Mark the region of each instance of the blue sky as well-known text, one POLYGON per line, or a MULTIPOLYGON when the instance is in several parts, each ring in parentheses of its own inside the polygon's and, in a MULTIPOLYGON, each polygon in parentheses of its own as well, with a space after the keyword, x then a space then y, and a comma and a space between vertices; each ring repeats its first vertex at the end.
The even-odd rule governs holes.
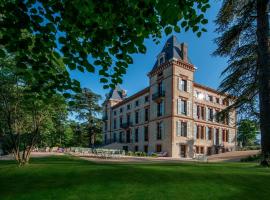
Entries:
MULTIPOLYGON (((216 45, 214 44, 214 40, 218 35, 214 32, 215 28, 214 20, 221 6, 221 1, 211 0, 211 8, 207 11, 206 17, 210 22, 205 26, 208 32, 203 34, 199 39, 192 31, 178 33, 174 33, 176 36, 179 42, 184 42, 188 44, 188 55, 194 65, 198 68, 195 73, 195 82, 214 88, 217 88, 221 80, 220 75, 226 64, 227 59, 219 57, 214 57, 210 54, 216 49, 216 45)), ((152 68, 158 55, 166 41, 171 35, 167 36, 164 34, 160 44, 156 45, 152 40, 145 40, 145 44, 147 48, 146 54, 137 54, 133 56, 133 64, 129 66, 126 74, 123 78, 123 83, 121 87, 126 90, 129 96, 146 87, 149 85, 149 80, 147 74, 152 68)), ((96 93, 102 95, 104 101, 105 94, 110 90, 104 90, 97 74, 83 73, 76 71, 72 71, 71 76, 81 82, 81 86, 89 88, 96 93)))

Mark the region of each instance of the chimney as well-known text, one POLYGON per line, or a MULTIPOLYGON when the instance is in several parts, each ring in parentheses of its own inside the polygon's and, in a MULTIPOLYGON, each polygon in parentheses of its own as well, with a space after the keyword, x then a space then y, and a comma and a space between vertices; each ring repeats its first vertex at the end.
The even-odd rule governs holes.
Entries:
POLYGON ((181 43, 181 45, 182 57, 183 61, 188 63, 188 55, 186 54, 188 54, 187 50, 188 48, 186 43, 181 43))

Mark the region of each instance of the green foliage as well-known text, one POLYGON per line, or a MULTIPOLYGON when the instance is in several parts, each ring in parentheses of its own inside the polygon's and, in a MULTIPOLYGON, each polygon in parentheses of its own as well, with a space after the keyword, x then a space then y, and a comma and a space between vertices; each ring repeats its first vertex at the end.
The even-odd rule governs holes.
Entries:
POLYGON ((228 107, 227 111, 233 108, 238 108, 239 114, 243 114, 245 118, 247 117, 258 118, 258 89, 259 81, 257 63, 257 52, 256 21, 256 17, 253 16, 256 14, 256 1, 242 1, 242 3, 235 1, 224 0, 220 10, 215 21, 217 25, 216 31, 220 36, 215 41, 218 47, 214 53, 216 55, 230 58, 229 59, 228 64, 222 74, 224 78, 219 87, 220 92, 229 94, 234 97, 234 103, 228 107))
POLYGON ((237 139, 242 145, 243 146, 254 145, 255 141, 256 141, 256 137, 258 133, 258 124, 255 122, 247 119, 245 120, 241 120, 238 127, 238 131, 237 139))
POLYGON ((70 89, 77 91, 79 90, 79 85, 75 81, 71 79, 66 69, 93 72, 98 68, 104 88, 113 87, 117 84, 122 82, 122 76, 126 73, 126 69, 133 61, 131 55, 137 53, 145 53, 144 39, 151 37, 156 43, 161 37, 163 29, 166 34, 170 34, 173 29, 178 33, 182 27, 187 31, 190 27, 199 37, 203 31, 203 25, 207 23, 204 14, 210 6, 207 0, 192 0, 174 1, 176 0, 142 1, 133 0, 125 1, 112 0, 102 1, 83 0, 63 1, 46 1, 40 0, 34 1, 28 0, 24 1, 16 0, 1 0, 0 5, 1 15, 0 19, 1 23, 0 30, 0 44, 1 48, 0 55, 2 57, 9 53, 15 56, 15 66, 19 69, 23 69, 19 73, 24 76, 27 81, 31 83, 31 91, 37 91, 46 90, 53 94, 56 91, 62 91, 70 89), (59 73, 58 68, 60 65, 65 72, 59 73), (181 26, 177 25, 180 21, 181 26))
POLYGON ((262 159, 262 155, 261 154, 249 156, 247 158, 243 158, 239 161, 244 162, 257 162, 261 160, 262 159))
POLYGON ((78 93, 73 96, 74 105, 70 106, 70 111, 72 111, 75 116, 81 123, 77 125, 78 131, 78 136, 80 136, 80 142, 83 143, 82 140, 83 142, 82 134, 83 136, 84 134, 88 141, 88 145, 86 146, 90 147, 94 146, 96 141, 100 142, 101 138, 102 130, 102 122, 99 116, 101 112, 101 108, 99 104, 99 100, 101 99, 101 96, 96 94, 89 89, 85 88, 83 88, 81 92, 82 93, 78 93))

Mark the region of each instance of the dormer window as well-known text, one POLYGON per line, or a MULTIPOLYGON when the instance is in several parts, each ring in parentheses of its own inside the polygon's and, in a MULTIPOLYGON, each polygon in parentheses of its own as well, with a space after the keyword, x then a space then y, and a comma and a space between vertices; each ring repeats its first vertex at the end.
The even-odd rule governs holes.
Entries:
POLYGON ((158 65, 160 65, 164 63, 165 63, 165 53, 161 53, 158 57, 158 65))

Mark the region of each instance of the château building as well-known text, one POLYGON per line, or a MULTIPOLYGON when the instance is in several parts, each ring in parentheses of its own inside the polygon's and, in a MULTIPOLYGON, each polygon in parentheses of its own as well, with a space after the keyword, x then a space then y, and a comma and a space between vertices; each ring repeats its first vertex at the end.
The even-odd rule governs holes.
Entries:
POLYGON ((221 94, 215 90, 199 84, 194 81, 194 73, 196 69, 192 63, 188 60, 188 49, 185 43, 178 43, 177 38, 173 36, 167 40, 152 69, 148 74, 149 80, 149 86, 131 96, 127 97, 125 91, 118 86, 108 94, 103 105, 103 117, 104 125, 103 129, 106 148, 119 148, 130 151, 143 151, 147 153, 156 152, 166 152, 168 157, 184 157, 191 158, 198 154, 209 155, 234 150, 236 146, 236 112, 232 111, 224 120, 218 120, 215 114, 228 106, 232 101, 225 94, 221 94))

